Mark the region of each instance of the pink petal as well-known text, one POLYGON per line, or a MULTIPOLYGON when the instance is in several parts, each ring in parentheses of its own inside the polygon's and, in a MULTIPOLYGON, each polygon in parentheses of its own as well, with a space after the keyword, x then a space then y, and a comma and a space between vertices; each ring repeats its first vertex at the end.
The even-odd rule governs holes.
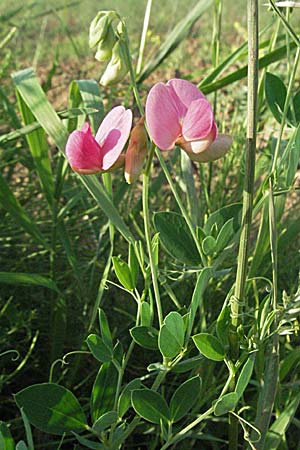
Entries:
POLYGON ((198 139, 203 139, 208 136, 214 126, 214 118, 213 114, 212 109, 209 103, 206 99, 199 99, 193 101, 189 107, 187 111, 186 115, 183 121, 182 130, 182 134, 185 140, 188 141, 198 139))
POLYGON ((186 149, 184 149, 190 158, 195 161, 202 162, 210 162, 219 159, 225 155, 228 151, 232 143, 232 136, 225 134, 219 134, 216 139, 206 150, 199 153, 194 153, 186 149))
POLYGON ((132 113, 130 109, 126 110, 122 105, 114 108, 106 115, 99 128, 96 135, 96 141, 101 145, 101 154, 103 159, 102 168, 105 171, 112 167, 118 159, 124 147, 129 136, 132 123, 132 113))
POLYGON ((165 85, 162 83, 157 83, 149 92, 146 103, 146 121, 149 133, 154 143, 162 150, 169 150, 174 148, 176 139, 180 136, 181 132, 180 116, 171 94, 171 90, 165 85))
POLYGON ((195 100, 200 99, 204 99, 206 98, 202 92, 192 83, 188 81, 180 79, 170 79, 167 84, 171 89, 172 94, 173 98, 177 105, 181 117, 184 117, 191 103, 195 100))
POLYGON ((66 156, 73 170, 79 173, 87 174, 96 173, 101 171, 102 165, 101 151, 100 147, 92 135, 90 127, 88 123, 85 123, 80 130, 76 130, 71 133, 66 144, 66 156))

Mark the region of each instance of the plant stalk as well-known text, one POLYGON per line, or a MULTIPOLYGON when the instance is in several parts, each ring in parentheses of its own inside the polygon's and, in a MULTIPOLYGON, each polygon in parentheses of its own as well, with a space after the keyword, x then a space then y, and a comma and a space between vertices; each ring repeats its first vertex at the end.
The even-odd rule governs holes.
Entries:
POLYGON ((240 320, 240 305, 244 302, 246 281, 248 266, 248 256, 252 216, 254 189, 255 159, 256 147, 257 108, 258 69, 258 0, 249 0, 248 3, 248 109, 247 114, 248 118, 246 155, 244 185, 243 194, 242 227, 241 231, 234 296, 231 305, 231 316, 232 320, 231 327, 231 353, 234 360, 238 358, 239 348, 239 344, 237 334, 237 330, 240 320))
MULTIPOLYGON (((255 160, 256 146, 257 110, 258 72, 258 0, 248 0, 248 61, 248 83, 247 140, 244 183, 243 196, 242 222, 238 257, 237 270, 234 294, 231 303, 231 324, 229 337, 230 339, 230 351, 231 357, 235 362, 239 356, 239 342, 237 330, 240 323, 241 310, 241 306, 245 301, 245 295, 246 281, 248 269, 248 256, 250 240, 250 232, 252 217, 254 190, 255 160)), ((229 425, 229 450, 237 450, 238 446, 238 422, 236 418, 231 417, 229 425)), ((235 384, 235 379, 233 379, 231 388, 234 390, 235 384)))

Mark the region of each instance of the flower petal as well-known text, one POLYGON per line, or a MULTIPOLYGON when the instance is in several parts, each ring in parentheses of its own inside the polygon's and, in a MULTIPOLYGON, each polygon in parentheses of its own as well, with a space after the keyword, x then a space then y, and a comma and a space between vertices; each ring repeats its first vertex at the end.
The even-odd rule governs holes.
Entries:
POLYGON ((219 134, 216 139, 206 150, 196 154, 190 151, 185 148, 184 149, 188 155, 193 161, 204 162, 210 162, 219 159, 225 155, 228 151, 232 143, 232 136, 225 134, 219 134))
POLYGON ((76 172, 84 174, 92 174, 101 171, 102 165, 101 151, 100 147, 92 135, 89 123, 85 123, 80 130, 76 130, 71 133, 66 144, 66 156, 73 170, 76 172))
POLYGON ((129 136, 132 123, 132 113, 130 109, 126 110, 122 105, 114 108, 106 115, 99 128, 96 135, 96 140, 101 147, 101 153, 103 161, 102 166, 103 170, 107 170, 112 167, 119 157, 124 147, 129 136))
POLYGON ((187 141, 206 138, 212 130, 215 122, 212 109, 210 103, 205 99, 199 99, 194 101, 193 101, 188 109, 185 117, 183 121, 182 130, 182 134, 185 140, 187 141))
POLYGON ((201 98, 206 99, 203 93, 192 83, 186 80, 178 79, 175 78, 168 81, 167 84, 171 89, 172 95, 177 105, 178 110, 181 117, 184 117, 190 105, 193 101, 201 98))
POLYGON ((171 94, 171 89, 162 83, 157 83, 149 92, 146 103, 146 121, 150 136, 156 145, 163 150, 169 150, 174 148, 176 139, 180 136, 181 132, 180 117, 177 109, 171 94))

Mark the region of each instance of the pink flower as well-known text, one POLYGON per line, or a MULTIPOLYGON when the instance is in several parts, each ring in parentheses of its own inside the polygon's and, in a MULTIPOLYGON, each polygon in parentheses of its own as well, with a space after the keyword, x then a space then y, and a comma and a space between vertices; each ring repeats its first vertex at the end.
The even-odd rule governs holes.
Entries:
POLYGON ((131 110, 127 110, 122 106, 117 106, 108 113, 102 122, 94 138, 91 131, 89 123, 85 123, 80 130, 76 130, 71 133, 68 139, 66 147, 66 156, 73 170, 81 174, 93 174, 102 171, 107 171, 116 166, 121 158, 121 153, 129 136, 132 123, 132 114, 131 110))
POLYGON ((225 154, 231 145, 231 137, 227 135, 219 135, 217 138, 217 127, 210 104, 202 92, 193 84, 185 80, 177 79, 172 79, 165 84, 160 82, 155 85, 150 91, 147 98, 146 107, 146 120, 150 136, 155 144, 162 150, 168 150, 172 149, 177 145, 184 149, 192 159, 202 162, 211 161, 219 158, 225 154))

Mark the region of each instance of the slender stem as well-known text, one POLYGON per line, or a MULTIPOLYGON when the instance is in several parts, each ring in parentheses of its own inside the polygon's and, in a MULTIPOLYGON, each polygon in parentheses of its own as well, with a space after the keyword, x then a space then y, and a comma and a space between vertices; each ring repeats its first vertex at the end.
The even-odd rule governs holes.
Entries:
POLYGON ((213 413, 214 409, 215 408, 211 407, 205 412, 183 429, 179 432, 165 444, 161 447, 161 450, 165 450, 171 446, 171 445, 180 440, 193 428, 197 425, 202 421, 213 413))
MULTIPOLYGON (((212 64, 215 69, 218 66, 219 62, 220 44, 221 34, 222 16, 222 12, 223 0, 215 0, 214 5, 213 33, 212 40, 212 64)), ((208 177, 207 188, 205 187, 207 191, 208 196, 206 196, 207 205, 208 207, 208 211, 210 211, 210 207, 207 198, 209 198, 211 191, 211 187, 213 175, 213 164, 214 163, 210 162, 208 168, 208 177)), ((216 90, 214 94, 213 101, 213 109, 214 115, 216 115, 217 109, 217 103, 218 91, 216 90)), ((201 163, 200 168, 201 170, 202 165, 201 163)))
MULTIPOLYGON (((141 115, 142 117, 144 114, 144 109, 142 105, 138 90, 138 85, 137 87, 135 72, 133 67, 132 62, 129 45, 129 39, 127 34, 126 37, 126 46, 125 44, 126 53, 127 63, 129 70, 134 96, 137 103, 138 108, 141 115)), ((124 25, 125 30, 127 30, 126 26, 124 25)))
POLYGON ((138 75, 141 71, 142 66, 145 47, 148 28, 149 26, 150 17, 152 5, 152 0, 148 0, 147 3, 144 18, 143 27, 140 44, 138 59, 136 70, 136 72, 138 75))
POLYGON ((249 0, 248 3, 248 112, 247 141, 245 171, 243 195, 242 227, 240 239, 236 279, 234 296, 231 305, 232 326, 231 341, 231 351, 233 359, 237 359, 239 346, 236 330, 239 324, 240 314, 240 303, 244 301, 246 280, 248 267, 248 255, 250 235, 250 229, 252 217, 254 186, 255 156, 256 146, 257 103, 258 67, 258 0, 249 0))
MULTIPOLYGON (((237 331, 240 321, 240 307, 243 303, 245 299, 245 294, 246 280, 248 269, 248 255, 250 239, 250 231, 252 216, 254 189, 255 160, 256 144, 257 110, 258 70, 258 0, 248 0, 248 91, 247 132, 247 141, 243 198, 242 225, 239 248, 235 289, 231 304, 230 348, 231 358, 237 361, 239 354, 239 341, 237 331)), ((238 422, 236 418, 231 416, 229 426, 229 450, 237 450, 238 446, 238 422)), ((233 378, 231 389, 234 390, 235 380, 233 378)))
POLYGON ((150 222, 149 209, 149 183, 150 173, 152 161, 154 154, 154 146, 152 145, 145 171, 143 175, 143 188, 142 199, 143 207, 144 225, 146 241, 152 278, 155 299, 158 317, 160 328, 163 322, 163 315, 160 297, 159 287, 158 283, 157 270, 152 249, 151 234, 150 222))
POLYGON ((207 266, 207 259, 203 252, 199 241, 197 237, 195 227, 192 222, 189 216, 177 191, 174 183, 172 179, 171 175, 163 158, 159 149, 156 146, 155 152, 165 175, 169 184, 176 201, 187 224, 199 253, 204 267, 207 266))

